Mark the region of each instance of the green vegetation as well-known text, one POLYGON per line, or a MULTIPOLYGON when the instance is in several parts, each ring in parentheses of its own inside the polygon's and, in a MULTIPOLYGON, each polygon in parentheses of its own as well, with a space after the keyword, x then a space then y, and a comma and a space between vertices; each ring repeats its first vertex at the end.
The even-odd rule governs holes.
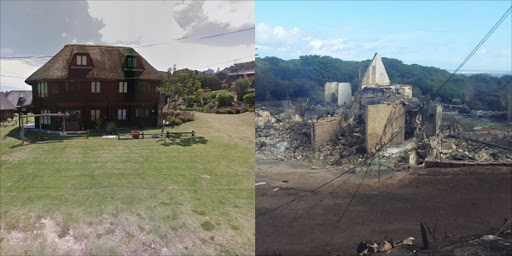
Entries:
POLYGON ((209 74, 198 74, 197 77, 201 84, 201 87, 205 89, 207 88, 211 90, 217 90, 221 89, 221 85, 222 83, 217 76, 209 74))
MULTIPOLYGON (((102 138, 98 135, 88 138, 64 138, 58 137, 39 143, 21 146, 17 138, 19 131, 16 127, 1 128, 0 156, 0 213, 2 217, 0 221, 0 255, 108 255, 160 255, 164 254, 183 255, 218 255, 227 251, 232 255, 254 254, 254 115, 250 113, 239 115, 219 115, 195 113, 195 121, 183 124, 172 131, 196 131, 198 137, 183 136, 165 140, 156 139, 122 140, 102 138)), ((158 128, 144 131, 158 133, 158 128)), ((27 136, 34 138, 35 134, 27 132, 27 136)))
POLYGON ((224 90, 220 90, 215 92, 216 94, 216 101, 217 107, 231 106, 233 101, 234 101, 234 95, 229 92, 230 91, 224 90))
MULTIPOLYGON (((312 55, 286 61, 275 57, 256 58, 256 101, 262 101, 274 99, 279 100, 289 98, 309 98, 320 101, 323 96, 323 86, 327 81, 350 82, 355 90, 360 83, 358 76, 361 67, 362 76, 372 60, 358 61, 346 61, 326 56, 312 55)), ((473 76, 456 75, 442 88, 437 97, 443 102, 452 104, 457 103, 465 104, 474 109, 493 110, 506 110, 506 87, 511 84, 512 77, 509 75, 498 78, 483 74, 471 75, 473 76)), ((433 67, 427 67, 414 64, 408 65, 399 60, 390 58, 382 58, 384 64, 392 83, 403 84, 409 84, 413 86, 413 92, 415 96, 432 97, 434 93, 450 75, 448 71, 433 67)))
POLYGON ((233 85, 233 89, 235 93, 237 96, 238 101, 241 101, 246 93, 248 93, 248 90, 254 88, 254 81, 255 83, 254 77, 250 77, 252 78, 244 78, 236 80, 233 85))

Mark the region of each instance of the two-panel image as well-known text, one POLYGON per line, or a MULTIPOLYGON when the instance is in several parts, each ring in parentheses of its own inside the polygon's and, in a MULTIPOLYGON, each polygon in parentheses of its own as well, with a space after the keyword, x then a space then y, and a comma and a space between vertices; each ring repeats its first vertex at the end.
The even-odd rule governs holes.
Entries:
POLYGON ((0 1, 0 255, 120 255, 124 256, 169 255, 255 255, 268 256, 333 255, 512 256, 512 1, 188 1, 0 1))

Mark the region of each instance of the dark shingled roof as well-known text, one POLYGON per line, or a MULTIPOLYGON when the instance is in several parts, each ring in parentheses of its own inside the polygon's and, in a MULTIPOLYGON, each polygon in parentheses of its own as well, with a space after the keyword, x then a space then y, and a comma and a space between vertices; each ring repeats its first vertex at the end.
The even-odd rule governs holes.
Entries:
POLYGON ((16 106, 7 99, 8 98, 3 95, 5 94, 0 93, 0 110, 15 110, 16 108, 16 106))
POLYGON ((140 76, 139 79, 157 80, 161 79, 159 72, 132 48, 128 47, 96 45, 90 45, 68 44, 40 68, 25 80, 26 83, 31 83, 39 81, 52 80, 63 80, 68 79, 68 73, 71 60, 75 53, 88 53, 92 60, 94 67, 85 78, 90 79, 115 80, 121 80, 125 78, 123 68, 124 61, 127 55, 132 55, 139 56, 145 69, 140 76))
POLYGON ((32 91, 22 90, 13 90, 8 94, 7 99, 17 107, 20 108, 26 107, 32 105, 32 91))

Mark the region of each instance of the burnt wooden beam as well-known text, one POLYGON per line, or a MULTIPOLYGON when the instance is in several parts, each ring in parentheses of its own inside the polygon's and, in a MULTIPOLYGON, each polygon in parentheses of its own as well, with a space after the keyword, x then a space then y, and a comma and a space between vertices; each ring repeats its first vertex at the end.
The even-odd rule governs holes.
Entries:
POLYGON ((422 236, 423 245, 423 249, 428 250, 430 249, 430 247, 426 231, 425 227, 423 223, 420 223, 421 234, 422 236))

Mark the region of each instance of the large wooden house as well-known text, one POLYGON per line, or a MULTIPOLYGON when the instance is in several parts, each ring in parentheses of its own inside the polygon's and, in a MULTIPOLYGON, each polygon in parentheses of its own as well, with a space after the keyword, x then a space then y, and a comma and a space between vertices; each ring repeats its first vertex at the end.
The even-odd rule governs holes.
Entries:
MULTIPOLYGON (((159 111, 163 102, 163 98, 156 90, 161 81, 161 74, 132 48, 114 46, 82 45, 72 44, 65 47, 40 68, 24 81, 32 86, 33 100, 32 99, 33 113, 65 113, 70 115, 66 117, 65 124, 66 130, 78 130, 91 129, 100 124, 115 122, 118 127, 157 126, 159 122, 159 111)), ((63 123, 62 117, 42 117, 36 119, 36 128, 41 121, 42 129, 61 130, 63 123)))

